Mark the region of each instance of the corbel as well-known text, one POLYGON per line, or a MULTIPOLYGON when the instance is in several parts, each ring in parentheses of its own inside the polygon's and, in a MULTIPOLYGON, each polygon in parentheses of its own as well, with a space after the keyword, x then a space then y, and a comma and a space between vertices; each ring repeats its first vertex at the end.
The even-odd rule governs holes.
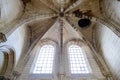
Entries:
POLYGON ((6 42, 7 40, 6 36, 4 36, 6 35, 0 32, 0 43, 6 42))

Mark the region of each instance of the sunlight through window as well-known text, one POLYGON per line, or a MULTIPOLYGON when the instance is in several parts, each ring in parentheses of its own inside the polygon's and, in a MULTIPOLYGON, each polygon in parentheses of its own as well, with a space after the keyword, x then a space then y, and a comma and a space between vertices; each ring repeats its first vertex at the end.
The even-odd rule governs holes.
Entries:
POLYGON ((69 48, 69 53, 70 65, 71 73, 74 74, 84 74, 89 73, 86 63, 83 53, 81 49, 78 45, 71 45, 69 48))
POLYGON ((38 57, 36 62, 35 67, 33 71, 34 74, 51 74, 52 73, 53 63, 54 55, 55 51, 53 46, 51 45, 44 45, 40 50, 38 57))

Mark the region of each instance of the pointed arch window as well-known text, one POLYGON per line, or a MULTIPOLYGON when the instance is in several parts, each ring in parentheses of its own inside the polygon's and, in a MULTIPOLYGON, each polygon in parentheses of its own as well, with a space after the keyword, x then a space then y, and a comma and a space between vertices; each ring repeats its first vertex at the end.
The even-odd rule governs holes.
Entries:
POLYGON ((69 60, 70 64, 71 74, 88 74, 89 72, 86 62, 82 49, 81 50, 80 46, 76 45, 70 45, 68 49, 69 57, 70 62, 69 60))
POLYGON ((36 62, 35 65, 33 72, 35 74, 52 74, 53 68, 53 63, 55 51, 54 46, 50 45, 43 45, 40 49, 38 57, 36 62))

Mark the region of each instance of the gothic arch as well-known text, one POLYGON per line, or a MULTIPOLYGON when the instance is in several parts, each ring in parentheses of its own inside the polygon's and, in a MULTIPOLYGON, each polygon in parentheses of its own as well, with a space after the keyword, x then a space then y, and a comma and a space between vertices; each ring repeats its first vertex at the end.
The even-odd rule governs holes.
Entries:
POLYGON ((55 68, 57 68, 55 64, 57 63, 57 58, 55 58, 59 56, 57 55, 58 51, 58 46, 57 42, 54 41, 50 39, 45 38, 47 39, 45 39, 39 40, 35 47, 33 49, 30 54, 32 55, 32 58, 29 58, 33 60, 32 61, 30 68, 29 66, 30 73, 28 74, 30 74, 30 78, 35 79, 40 78, 51 77, 56 75, 57 71, 57 69, 55 68), (52 71, 53 69, 53 73, 49 75, 48 73, 48 75, 44 74, 43 75, 39 74, 36 75, 33 71, 34 71, 36 62, 37 62, 38 57, 40 53, 39 52, 42 47, 46 45, 50 45, 54 47, 54 51, 55 51, 54 55, 54 59, 53 62, 54 60, 52 71), (38 77, 34 77, 38 75, 39 75, 38 77))
MULTIPOLYGON (((64 44, 66 54, 67 52, 68 54, 67 49, 70 45, 78 45, 83 51, 84 57, 86 61, 87 66, 89 71, 89 74, 84 76, 86 76, 87 79, 87 75, 89 78, 91 75, 92 78, 99 79, 100 77, 104 79, 104 77, 101 71, 99 66, 96 62, 96 61, 93 56, 93 53, 91 49, 86 42, 86 41, 79 39, 74 39, 70 40, 64 44), (97 75, 101 75, 102 76, 97 76, 97 75), (97 67, 98 69, 99 70, 96 69, 97 67)), ((69 60, 67 60, 67 63, 69 63, 69 60)), ((69 71, 71 70, 66 69, 69 71)), ((68 58, 67 54, 66 55, 68 58)), ((80 75, 83 76, 85 75, 80 75)), ((71 75, 70 73, 69 75, 71 75)))

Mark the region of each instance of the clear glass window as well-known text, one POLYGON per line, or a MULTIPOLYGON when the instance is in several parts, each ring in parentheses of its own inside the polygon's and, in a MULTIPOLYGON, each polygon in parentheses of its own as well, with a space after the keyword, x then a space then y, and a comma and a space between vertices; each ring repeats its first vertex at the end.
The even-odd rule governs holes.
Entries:
POLYGON ((53 62, 55 51, 53 46, 51 45, 45 45, 41 47, 37 60, 33 71, 34 74, 51 74, 52 72, 53 66, 53 62))
POLYGON ((86 63, 82 50, 78 45, 70 45, 68 50, 69 54, 70 65, 71 73, 72 74, 85 74, 89 73, 86 63))

